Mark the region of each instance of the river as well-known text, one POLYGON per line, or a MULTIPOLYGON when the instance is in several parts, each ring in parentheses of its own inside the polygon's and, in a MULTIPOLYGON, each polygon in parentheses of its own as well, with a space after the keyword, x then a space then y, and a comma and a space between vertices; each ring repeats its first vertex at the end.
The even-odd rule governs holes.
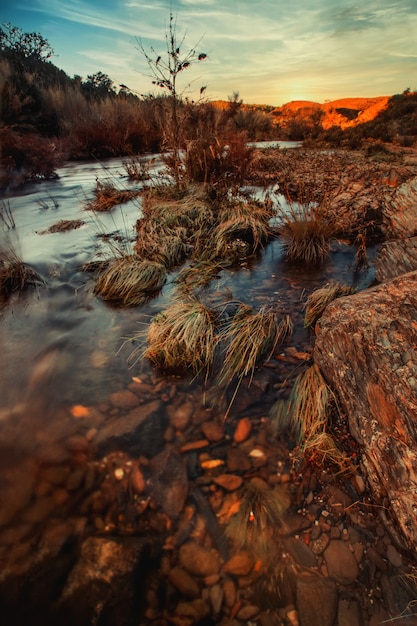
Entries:
MULTIPOLYGON (((129 189, 139 185, 128 181, 121 158, 104 162, 70 163, 59 169, 57 179, 29 186, 3 200, 13 215, 15 227, 8 229, 4 223, 1 235, 4 246, 13 246, 19 256, 41 276, 43 283, 15 294, 0 303, 0 465, 0 556, 3 560, 3 571, 24 573, 41 540, 43 531, 60 520, 84 520, 87 525, 83 491, 91 489, 86 474, 77 486, 74 474, 79 467, 99 461, 103 453, 94 443, 104 422, 113 415, 109 400, 112 394, 125 390, 133 381, 146 387, 161 383, 161 375, 155 376, 146 360, 131 364, 132 343, 125 341, 141 328, 170 301, 174 287, 175 271, 169 278, 160 295, 143 307, 123 309, 108 305, 93 294, 93 278, 81 269, 86 262, 109 257, 115 246, 131 246, 135 239, 135 223, 141 213, 141 197, 99 215, 85 209, 98 180, 129 189), (48 233, 47 229, 61 220, 83 220, 83 226, 66 232, 48 233)), ((333 280, 362 289, 373 282, 372 262, 377 250, 369 250, 370 268, 359 273, 355 271, 355 249, 343 242, 334 242, 328 261, 322 267, 309 270, 289 265, 285 260, 281 243, 277 238, 267 245, 256 264, 223 273, 211 288, 213 292, 224 292, 257 308, 267 303, 291 315, 295 326, 291 346, 301 353, 312 348, 312 336, 303 326, 304 303, 311 290, 333 280)), ((203 384, 167 380, 170 396, 167 402, 178 407, 178 395, 195 395, 196 403, 204 394, 203 384)), ((277 373, 275 389, 285 377, 293 375, 294 365, 289 359, 277 373)), ((264 397, 256 395, 260 413, 266 413, 274 393, 273 387, 264 397)))

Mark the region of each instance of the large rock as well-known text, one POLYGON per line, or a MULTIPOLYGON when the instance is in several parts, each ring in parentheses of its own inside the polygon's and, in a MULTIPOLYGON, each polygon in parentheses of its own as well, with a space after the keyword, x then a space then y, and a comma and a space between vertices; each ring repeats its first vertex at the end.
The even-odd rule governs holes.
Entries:
POLYGON ((338 299, 329 305, 318 324, 315 351, 315 359, 327 381, 336 393, 348 417, 351 432, 362 448, 363 460, 374 495, 381 501, 388 502, 409 549, 417 555, 417 526, 414 521, 417 508, 417 425, 417 272, 411 272, 379 286, 354 295, 338 299))
POLYGON ((96 623, 109 624, 116 626, 128 626, 134 622, 134 615, 138 609, 136 594, 140 584, 140 575, 145 572, 144 563, 150 554, 150 543, 147 539, 132 537, 89 537, 82 543, 80 558, 68 577, 57 607, 57 623, 67 626, 74 624, 81 626, 89 626, 96 623))
POLYGON ((390 202, 385 202, 383 214, 383 231, 387 238, 393 239, 398 238, 412 237, 417 234, 417 177, 413 177, 400 185, 396 190, 390 202))
POLYGON ((412 271, 417 270, 417 237, 410 237, 410 238, 388 241, 382 244, 376 260, 376 279, 381 282, 386 280, 391 279, 412 271))

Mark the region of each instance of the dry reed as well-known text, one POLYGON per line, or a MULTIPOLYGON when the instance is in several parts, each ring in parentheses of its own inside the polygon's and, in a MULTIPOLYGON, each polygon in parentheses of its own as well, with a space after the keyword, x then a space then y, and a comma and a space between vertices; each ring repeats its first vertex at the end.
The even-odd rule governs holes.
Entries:
POLYGON ((335 299, 355 293, 355 289, 347 285, 342 285, 336 282, 335 284, 320 288, 312 292, 307 301, 304 322, 304 327, 313 327, 317 321, 322 315, 327 305, 335 299))

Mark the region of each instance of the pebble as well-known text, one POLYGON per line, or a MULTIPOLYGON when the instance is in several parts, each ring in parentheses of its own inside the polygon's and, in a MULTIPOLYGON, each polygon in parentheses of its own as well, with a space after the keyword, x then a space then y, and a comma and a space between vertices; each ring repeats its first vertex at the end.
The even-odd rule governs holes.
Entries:
POLYGON ((221 440, 224 436, 224 430, 220 423, 215 420, 209 420, 201 424, 200 428, 205 438, 212 442, 217 442, 221 440))
POLYGON ((330 541, 330 537, 327 534, 323 533, 319 538, 314 540, 310 542, 310 550, 311 550, 313 554, 318 555, 322 554, 327 547, 330 541))
POLYGON ((236 428, 234 432, 233 438, 236 443, 240 443, 246 440, 249 436, 252 430, 252 424, 251 420, 247 417, 246 417, 239 420, 237 424, 236 428))
POLYGON ((359 574, 359 569, 357 561, 345 542, 341 540, 332 540, 324 552, 324 556, 328 570, 330 576, 337 582, 344 585, 350 585, 355 581, 359 574))
POLYGON ((220 571, 220 561, 217 552, 200 545, 193 540, 182 545, 179 550, 179 562, 181 566, 191 574, 204 577, 216 574, 220 571))
POLYGON ((183 402, 178 408, 173 409, 169 406, 167 410, 171 425, 177 430, 182 431, 186 429, 189 424, 194 411, 194 403, 190 401, 183 402))
POLYGON ((386 553, 387 557, 391 564, 395 567, 402 567, 403 563, 402 555, 401 555, 391 543, 387 547, 386 553))
POLYGON ((191 577, 189 573, 183 569, 179 567, 175 567, 170 570, 168 577, 169 582, 180 592, 187 597, 193 598, 197 598, 200 594, 200 590, 199 586, 193 577, 191 577))
POLYGON ((223 584, 224 602, 226 607, 230 608, 234 606, 236 602, 237 595, 237 591, 236 586, 233 580, 227 577, 223 584))
POLYGON ((257 606, 253 605, 247 605, 238 611, 236 617, 239 619, 245 622, 253 618, 259 613, 259 609, 257 606))
POLYGON ((232 474, 222 474, 214 478, 214 482, 221 487, 227 491, 234 491, 240 488, 243 482, 242 477, 232 474))
POLYGON ((252 556, 249 552, 245 551, 240 551, 235 554, 225 563, 223 567, 223 571, 227 574, 238 576, 246 576, 251 572, 254 565, 254 560, 252 556))
POLYGON ((251 462, 247 455, 238 447, 230 447, 227 452, 227 467, 230 472, 244 472, 250 470, 252 466, 251 462))
POLYGON ((117 408, 124 410, 128 410, 137 407, 140 403, 138 396, 134 393, 128 390, 114 392, 109 396, 109 400, 112 405, 117 408))
POLYGON ((223 601, 224 596, 224 592, 222 588, 219 584, 215 584, 210 588, 209 595, 212 608, 214 615, 219 615, 223 601))

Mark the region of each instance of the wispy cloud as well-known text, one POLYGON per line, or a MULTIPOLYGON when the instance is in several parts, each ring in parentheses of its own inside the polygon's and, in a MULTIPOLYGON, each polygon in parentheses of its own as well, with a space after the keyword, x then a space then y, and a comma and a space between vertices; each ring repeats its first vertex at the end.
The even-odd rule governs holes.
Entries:
MULTIPOLYGON (((16 14, 16 20, 7 19, 18 26, 22 16, 41 27, 40 31, 54 45, 64 70, 85 75, 100 70, 106 72, 117 82, 123 82, 141 92, 147 91, 146 64, 134 44, 138 36, 146 47, 164 52, 166 43, 164 37, 171 7, 176 16, 179 36, 186 32, 185 45, 193 46, 202 36, 202 49, 210 55, 206 62, 198 66, 198 74, 208 87, 207 93, 214 98, 225 97, 238 90, 246 100, 278 104, 294 96, 321 100, 349 95, 376 95, 380 93, 395 93, 409 84, 417 72, 415 37, 417 30, 417 0, 369 0, 361 5, 355 0, 301 0, 291 3, 286 0, 241 0, 233 2, 217 0, 19 0, 19 9, 10 3, 9 14, 16 14)), ((190 77, 198 75, 190 69, 190 77)))

